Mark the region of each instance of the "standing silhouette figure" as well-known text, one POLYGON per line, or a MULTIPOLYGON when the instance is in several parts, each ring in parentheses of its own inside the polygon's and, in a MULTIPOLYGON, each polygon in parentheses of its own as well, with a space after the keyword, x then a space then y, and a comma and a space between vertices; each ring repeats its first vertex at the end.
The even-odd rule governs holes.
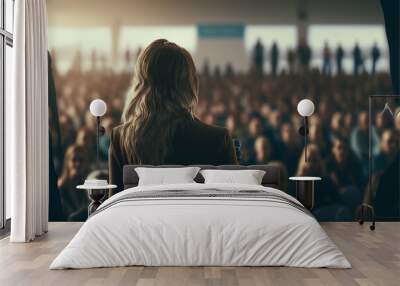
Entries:
POLYGON ((254 48, 253 59, 253 66, 257 74, 261 74, 263 73, 264 63, 264 47, 260 39, 258 39, 254 48))
POLYGON ((342 64, 345 53, 343 48, 341 44, 340 43, 336 50, 336 60, 337 74, 342 74, 343 70, 342 68, 342 64))
POLYGON ((375 42, 371 50, 372 66, 371 71, 372 75, 375 75, 376 71, 377 64, 379 59, 381 55, 381 52, 376 42, 375 42))
POLYGON ((360 47, 358 43, 357 42, 353 50, 353 56, 354 66, 353 73, 355 76, 357 75, 364 70, 364 61, 361 48, 360 47))
POLYGON ((271 49, 271 71, 272 75, 276 76, 277 74, 278 67, 279 61, 279 50, 278 46, 276 42, 274 42, 271 49))
POLYGON ((322 73, 326 75, 330 75, 331 73, 332 68, 331 67, 331 51, 329 46, 327 42, 326 41, 323 50, 323 60, 322 73))

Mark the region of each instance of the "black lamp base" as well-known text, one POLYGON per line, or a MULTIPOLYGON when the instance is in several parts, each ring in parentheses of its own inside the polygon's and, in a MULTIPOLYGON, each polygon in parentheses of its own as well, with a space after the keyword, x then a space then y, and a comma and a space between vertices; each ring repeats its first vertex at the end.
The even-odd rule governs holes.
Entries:
POLYGON ((305 162, 308 162, 307 149, 307 138, 309 133, 308 122, 308 117, 304 117, 304 125, 301 126, 298 131, 300 135, 304 138, 304 144, 305 158, 305 162))
POLYGON ((308 136, 309 134, 309 128, 305 126, 301 126, 298 130, 298 132, 301 136, 305 137, 303 136, 308 136))

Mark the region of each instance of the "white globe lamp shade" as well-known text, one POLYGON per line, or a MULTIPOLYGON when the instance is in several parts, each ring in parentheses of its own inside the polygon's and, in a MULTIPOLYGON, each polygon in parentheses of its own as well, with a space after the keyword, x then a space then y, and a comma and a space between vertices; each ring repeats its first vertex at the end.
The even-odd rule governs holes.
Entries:
POLYGON ((300 115, 304 117, 308 117, 312 115, 314 113, 315 109, 314 103, 310 100, 308 99, 304 99, 300 101, 297 106, 297 110, 300 115))
POLYGON ((96 117, 100 117, 104 115, 105 114, 107 110, 107 106, 105 102, 103 100, 99 99, 94 99, 90 104, 90 111, 92 115, 96 117))

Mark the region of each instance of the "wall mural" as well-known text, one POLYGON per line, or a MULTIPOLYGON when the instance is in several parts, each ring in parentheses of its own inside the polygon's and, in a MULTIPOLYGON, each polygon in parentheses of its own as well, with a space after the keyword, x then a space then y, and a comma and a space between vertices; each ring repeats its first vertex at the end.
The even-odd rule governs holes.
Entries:
MULTIPOLYGON (((86 220, 89 201, 86 192, 75 189, 88 178, 108 178, 108 154, 111 130, 119 125, 134 75, 134 67, 141 52, 152 40, 165 38, 186 48, 194 56, 199 78, 199 101, 195 110, 196 116, 205 123, 226 127, 234 142, 240 164, 263 164, 277 161, 288 176, 317 176, 323 179, 317 183, 313 213, 320 220, 354 220, 357 207, 369 198, 378 199, 379 209, 385 201, 396 201, 391 206, 393 212, 387 214, 378 209, 376 214, 382 218, 399 215, 399 189, 381 200, 382 177, 398 165, 400 121, 400 103, 393 101, 376 103, 372 111, 372 151, 375 164, 373 171, 375 186, 370 192, 368 166, 369 96, 373 94, 392 94, 387 45, 383 24, 362 27, 350 24, 324 27, 309 25, 308 33, 284 22, 281 31, 272 33, 269 25, 257 27, 255 34, 250 25, 240 24, 178 26, 165 29, 160 26, 139 27, 122 25, 117 38, 113 35, 114 28, 84 27, 84 19, 79 19, 82 28, 49 24, 49 46, 54 86, 51 90, 50 118, 51 146, 55 172, 50 178, 57 187, 61 205, 50 205, 50 212, 62 209, 55 220, 80 221, 86 220), (304 161, 303 138, 298 131, 304 121, 297 111, 297 103, 304 98, 312 100, 315 105, 315 112, 309 119, 308 163, 304 161), (93 99, 102 99, 107 105, 107 111, 101 122, 105 130, 98 143, 99 163, 96 157, 96 119, 88 109, 93 99), (331 40, 325 31, 334 31, 339 40, 331 40)), ((293 194, 295 185, 288 181, 286 192, 293 194)), ((53 17, 50 10, 49 19, 53 17)))

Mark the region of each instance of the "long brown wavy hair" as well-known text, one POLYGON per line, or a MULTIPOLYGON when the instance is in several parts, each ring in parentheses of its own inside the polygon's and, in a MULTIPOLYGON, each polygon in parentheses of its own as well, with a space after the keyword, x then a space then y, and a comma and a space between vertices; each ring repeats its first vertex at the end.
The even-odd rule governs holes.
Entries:
POLYGON ((194 117, 194 110, 198 100, 198 80, 194 63, 192 58, 188 51, 181 47, 164 39, 159 39, 151 43, 141 54, 136 65, 130 100, 127 104, 123 114, 123 123, 121 133, 121 145, 127 156, 129 163, 136 164, 162 164, 167 156, 173 137, 178 126, 194 117))

